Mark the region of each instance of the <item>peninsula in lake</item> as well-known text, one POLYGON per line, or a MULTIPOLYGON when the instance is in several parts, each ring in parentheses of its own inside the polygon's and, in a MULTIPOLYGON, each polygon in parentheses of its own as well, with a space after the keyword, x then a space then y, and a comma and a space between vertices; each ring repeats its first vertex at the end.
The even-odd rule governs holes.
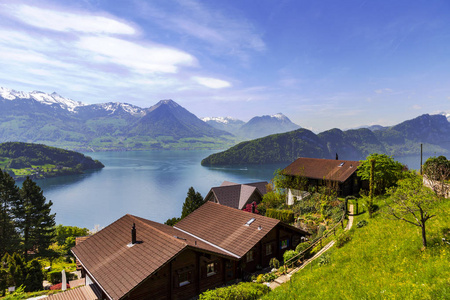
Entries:
POLYGON ((15 142, 0 143, 0 169, 8 173, 16 180, 22 180, 28 177, 34 179, 38 179, 65 175, 80 174, 87 170, 104 168, 104 165, 99 161, 91 158, 80 153, 76 152, 38 144, 15 142))

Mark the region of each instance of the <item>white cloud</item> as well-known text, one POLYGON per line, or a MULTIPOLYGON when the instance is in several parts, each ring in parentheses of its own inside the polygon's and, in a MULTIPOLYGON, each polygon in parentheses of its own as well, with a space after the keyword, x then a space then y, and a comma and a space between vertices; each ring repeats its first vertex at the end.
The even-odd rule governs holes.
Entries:
POLYGON ((89 33, 118 34, 132 35, 136 33, 136 30, 131 26, 123 22, 111 18, 98 15, 77 14, 69 12, 53 10, 37 7, 25 5, 12 5, 7 9, 11 10, 14 17, 27 24, 35 27, 57 31, 69 31, 89 33))
POLYGON ((213 78, 203 77, 199 77, 195 76, 191 78, 198 83, 204 86, 215 89, 219 89, 228 87, 232 86, 230 85, 232 84, 227 81, 222 80, 213 78))
POLYGON ((92 52, 92 59, 102 63, 113 63, 127 67, 134 71, 145 73, 159 72, 168 73, 176 73, 179 65, 192 66, 196 64, 196 59, 189 54, 180 50, 158 45, 150 45, 139 44, 116 38, 106 37, 87 36, 82 38, 75 44, 81 49, 92 52))
POLYGON ((415 106, 414 104, 412 108, 415 110, 419 110, 423 108, 421 106, 416 104, 415 106))

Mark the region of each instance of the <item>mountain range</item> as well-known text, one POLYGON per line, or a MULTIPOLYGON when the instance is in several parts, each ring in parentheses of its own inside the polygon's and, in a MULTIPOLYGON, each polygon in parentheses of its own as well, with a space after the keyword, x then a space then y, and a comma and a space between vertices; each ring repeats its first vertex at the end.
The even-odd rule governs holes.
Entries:
POLYGON ((418 117, 390 127, 378 127, 373 131, 367 128, 354 129, 343 131, 336 128, 317 134, 303 128, 285 133, 272 135, 251 141, 243 142, 236 145, 225 151, 211 155, 202 161, 202 165, 262 164, 267 163, 290 162, 299 157, 328 158, 333 159, 337 153, 340 159, 353 160, 363 159, 371 153, 383 153, 396 156, 420 153, 420 144, 423 144, 424 153, 443 155, 450 153, 450 123, 445 115, 433 115, 425 114, 418 117))
POLYGON ((246 123, 242 121, 223 118, 222 124, 218 118, 209 120, 203 121, 172 100, 161 100, 155 105, 148 108, 143 108, 127 103, 113 102, 97 104, 87 104, 62 97, 56 93, 49 94, 38 91, 26 93, 0 87, 0 142, 14 141, 38 143, 80 151, 165 149, 222 149, 230 147, 240 141, 300 128, 282 114, 271 116, 256 117, 246 123))
POLYGON ((81 102, 65 98, 55 93, 49 94, 37 91, 26 93, 0 88, 0 142, 13 141, 39 143, 82 151, 91 150, 130 150, 179 148, 208 148, 225 147, 233 143, 236 139, 229 133, 215 128, 202 121, 172 100, 162 100, 150 108, 141 108, 130 104, 115 102, 88 105, 81 102))
POLYGON ((203 121, 214 127, 231 133, 241 140, 249 140, 267 136, 273 134, 287 132, 301 128, 300 126, 294 123, 287 117, 281 113, 278 113, 274 115, 255 116, 246 123, 243 121, 229 117, 214 117, 202 118, 203 121))

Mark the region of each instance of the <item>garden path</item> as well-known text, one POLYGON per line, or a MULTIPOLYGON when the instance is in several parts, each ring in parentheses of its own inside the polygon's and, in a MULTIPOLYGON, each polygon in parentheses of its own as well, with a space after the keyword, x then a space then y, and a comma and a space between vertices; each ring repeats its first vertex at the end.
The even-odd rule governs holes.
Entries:
MULTIPOLYGON (((300 270, 304 268, 313 261, 319 257, 325 252, 329 249, 335 244, 335 240, 334 240, 330 242, 311 258, 305 261, 300 267, 296 268, 289 273, 285 275, 283 275, 279 277, 272 282, 271 282, 269 286, 272 290, 276 288, 282 284, 290 280, 291 276, 300 270)), ((346 227, 345 230, 348 230, 352 228, 354 216, 353 215, 353 205, 351 204, 349 208, 349 213, 348 222, 346 227)))

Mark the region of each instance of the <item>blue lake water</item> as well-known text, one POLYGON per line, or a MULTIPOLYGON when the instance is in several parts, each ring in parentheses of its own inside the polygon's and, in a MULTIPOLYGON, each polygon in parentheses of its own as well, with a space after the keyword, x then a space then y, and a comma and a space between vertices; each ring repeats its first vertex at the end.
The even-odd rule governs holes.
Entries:
POLYGON ((215 151, 132 151, 130 152, 108 152, 88 153, 92 158, 100 160, 104 164, 105 168, 80 175, 68 176, 38 180, 37 184, 43 189, 45 197, 53 202, 52 212, 56 213, 56 223, 60 224, 83 227, 93 229, 95 225, 106 226, 122 216, 128 213, 159 222, 163 222, 172 217, 180 217, 182 205, 191 186, 205 197, 211 187, 218 186, 225 180, 240 183, 247 183, 272 179, 274 171, 284 167, 288 164, 282 164, 258 166, 244 166, 225 168, 216 168, 204 167, 200 165, 201 160, 215 151))
MULTIPOLYGON (((87 172, 85 174, 46 179, 37 181, 38 185, 42 188, 47 199, 53 202, 52 212, 56 213, 57 224, 85 227, 91 229, 96 225, 104 227, 127 213, 132 214, 158 222, 163 222, 172 217, 179 217, 188 190, 191 186, 205 197, 211 187, 218 186, 225 180, 240 183, 246 183, 266 180, 270 181, 273 177, 273 173, 279 168, 284 168, 287 164, 282 164, 230 167, 204 167, 200 165, 201 160, 215 151, 133 151, 131 152, 108 152, 88 153, 92 158, 100 160, 105 165, 104 169, 87 172)), ((401 162, 408 165, 410 169, 418 169, 420 165, 420 155, 395 158, 401 162)))

